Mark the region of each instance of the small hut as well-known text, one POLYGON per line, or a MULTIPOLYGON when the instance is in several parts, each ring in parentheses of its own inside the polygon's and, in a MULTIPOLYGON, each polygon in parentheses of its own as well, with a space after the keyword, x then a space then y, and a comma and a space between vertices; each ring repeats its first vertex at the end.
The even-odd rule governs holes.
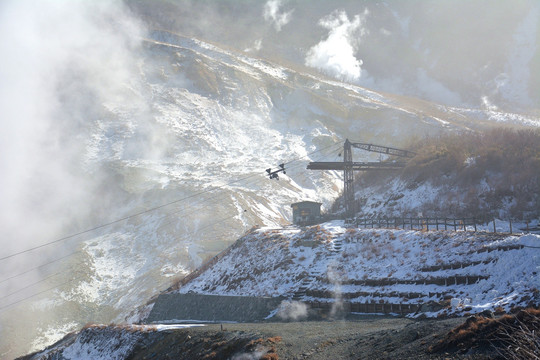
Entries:
POLYGON ((317 202, 307 201, 302 201, 291 205, 293 212, 293 223, 297 225, 310 225, 315 224, 319 222, 321 218, 321 213, 320 208, 322 204, 317 202))

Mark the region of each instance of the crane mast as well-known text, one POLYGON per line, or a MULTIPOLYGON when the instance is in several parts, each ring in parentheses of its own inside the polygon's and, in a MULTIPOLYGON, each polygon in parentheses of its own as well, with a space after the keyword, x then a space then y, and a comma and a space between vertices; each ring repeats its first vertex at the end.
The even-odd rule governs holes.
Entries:
POLYGON ((310 162, 306 168, 310 170, 340 170, 344 172, 344 200, 346 208, 346 216, 350 217, 354 215, 355 209, 354 171, 389 170, 402 168, 407 164, 403 161, 383 162, 353 162, 353 147, 367 151, 379 153, 406 158, 410 158, 414 157, 415 153, 411 151, 385 146, 366 143, 350 142, 347 138, 344 143, 343 158, 343 162, 310 162))

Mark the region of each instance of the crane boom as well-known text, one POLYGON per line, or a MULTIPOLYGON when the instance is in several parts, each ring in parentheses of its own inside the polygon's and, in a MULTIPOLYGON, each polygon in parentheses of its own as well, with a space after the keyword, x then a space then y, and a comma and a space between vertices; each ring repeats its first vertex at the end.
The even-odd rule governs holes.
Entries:
POLYGON ((396 169, 404 167, 405 163, 403 162, 353 162, 349 163, 341 162, 310 162, 307 167, 307 169, 312 170, 344 170, 349 167, 356 171, 373 170, 386 169, 384 170, 396 169))
POLYGON ((351 142, 347 138, 344 144, 343 162, 310 162, 306 168, 310 170, 339 170, 344 171, 344 197, 346 208, 347 216, 352 216, 355 211, 354 207, 355 203, 354 178, 354 171, 381 170, 390 170, 404 167, 406 163, 394 161, 390 162, 353 162, 352 155, 352 148, 355 147, 367 151, 380 153, 394 156, 410 158, 414 157, 415 153, 411 151, 390 147, 365 143, 351 142))
POLYGON ((364 150, 371 152, 374 152, 386 154, 394 156, 404 157, 411 158, 417 154, 411 151, 395 148, 384 146, 365 143, 351 143, 351 146, 364 150))

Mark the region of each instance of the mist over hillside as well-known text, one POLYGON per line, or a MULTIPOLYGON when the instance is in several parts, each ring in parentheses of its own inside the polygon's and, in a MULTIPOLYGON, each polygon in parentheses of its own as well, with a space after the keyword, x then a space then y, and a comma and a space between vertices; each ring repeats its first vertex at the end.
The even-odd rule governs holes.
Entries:
POLYGON ((537 3, 522 1, 514 5, 473 2, 465 8, 453 8, 450 2, 379 3, 274 1, 232 2, 136 1, 52 2, 4 1, 0 6, 0 105, 3 111, 0 135, 0 228, 0 288, 4 295, 0 304, 0 357, 10 357, 42 347, 88 322, 120 322, 134 308, 221 250, 254 225, 279 226, 290 222, 290 203, 305 199, 321 201, 327 210, 343 188, 340 172, 308 172, 305 165, 312 160, 339 160, 344 138, 404 146, 410 136, 480 128, 501 122, 521 127, 538 127, 537 34, 537 3), (473 19, 484 8, 485 24, 466 27, 477 37, 475 44, 463 27, 437 26, 448 13, 448 21, 473 19), (487 49, 471 58, 443 40, 459 37, 471 47, 483 40, 487 49), (285 162, 288 173, 277 181, 268 179, 264 170, 285 162), (515 63, 524 73, 511 72, 515 63), (500 46, 488 45, 498 37, 500 46), (484 38, 477 28, 491 33, 484 38))
POLYGON ((450 105, 524 112, 537 111, 540 98, 540 52, 538 44, 540 6, 534 0, 522 0, 510 2, 495 2, 487 0, 456 2, 451 0, 394 2, 374 1, 244 1, 201 2, 188 0, 148 2, 131 0, 127 3, 151 26, 170 30, 216 42, 266 58, 301 66, 306 66, 353 83, 376 90, 418 97, 450 105))

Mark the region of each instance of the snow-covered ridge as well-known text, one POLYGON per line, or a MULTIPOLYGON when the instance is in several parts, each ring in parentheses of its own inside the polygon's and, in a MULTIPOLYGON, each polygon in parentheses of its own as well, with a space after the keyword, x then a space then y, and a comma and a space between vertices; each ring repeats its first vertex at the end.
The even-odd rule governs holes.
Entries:
POLYGON ((180 49, 190 50, 202 56, 232 67, 249 74, 260 80, 260 75, 263 74, 270 76, 278 80, 287 80, 289 76, 288 69, 265 61, 233 53, 208 43, 195 39, 185 37, 165 31, 156 31, 151 32, 150 37, 147 41, 162 45, 176 47, 180 49))
POLYGON ((203 294, 254 296, 286 296, 308 302, 335 302, 343 299, 352 304, 378 303, 414 305, 436 304, 436 307, 424 307, 428 315, 460 313, 465 310, 472 313, 502 308, 507 311, 516 306, 526 306, 539 301, 540 277, 540 235, 510 235, 466 232, 369 229, 346 228, 338 221, 300 230, 293 227, 278 229, 260 229, 240 239, 224 257, 200 275, 179 289, 180 293, 193 292, 203 294))
MULTIPOLYGON (((510 113, 490 108, 459 108, 410 97, 383 93, 350 83, 339 81, 319 75, 287 68, 269 61, 248 56, 242 53, 224 49, 201 40, 190 38, 164 30, 153 30, 148 41, 163 45, 192 51, 200 55, 241 71, 257 80, 261 80, 265 77, 270 77, 288 86, 295 86, 302 85, 318 93, 323 93, 332 100, 337 100, 344 95, 359 102, 364 106, 372 106, 376 108, 389 109, 400 112, 402 116, 413 115, 430 124, 446 127, 468 128, 492 123, 509 123, 515 125, 534 127, 540 126, 540 119, 537 115, 510 113), (332 92, 339 91, 337 95, 332 92)), ((355 107, 359 104, 349 104, 355 107)))

